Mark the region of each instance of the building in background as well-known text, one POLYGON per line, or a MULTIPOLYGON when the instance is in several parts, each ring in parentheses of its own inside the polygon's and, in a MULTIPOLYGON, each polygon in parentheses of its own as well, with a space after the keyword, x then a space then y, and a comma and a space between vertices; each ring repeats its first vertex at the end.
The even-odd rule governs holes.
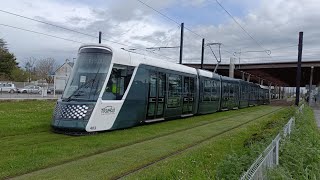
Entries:
POLYGON ((66 85, 68 79, 72 71, 72 70, 74 63, 69 61, 68 59, 67 59, 64 64, 57 69, 54 74, 54 86, 56 92, 59 93, 63 92, 64 89, 66 85))

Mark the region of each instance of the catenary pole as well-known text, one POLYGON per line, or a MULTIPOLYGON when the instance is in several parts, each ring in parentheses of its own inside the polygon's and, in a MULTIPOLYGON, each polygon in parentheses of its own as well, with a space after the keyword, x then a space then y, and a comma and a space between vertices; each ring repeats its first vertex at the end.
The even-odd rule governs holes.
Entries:
POLYGON ((99 30, 99 44, 101 44, 102 34, 101 30, 100 32, 99 30))
POLYGON ((181 23, 181 30, 180 45, 180 53, 179 64, 182 64, 183 52, 183 44, 184 30, 184 23, 181 23))
POLYGON ((202 40, 202 45, 201 58, 201 69, 203 69, 204 57, 205 41, 204 37, 202 40))
POLYGON ((295 105, 297 106, 299 105, 300 95, 300 89, 301 73, 301 61, 302 57, 303 41, 303 32, 299 32, 299 37, 298 54, 298 62, 297 66, 296 83, 296 96, 295 105))

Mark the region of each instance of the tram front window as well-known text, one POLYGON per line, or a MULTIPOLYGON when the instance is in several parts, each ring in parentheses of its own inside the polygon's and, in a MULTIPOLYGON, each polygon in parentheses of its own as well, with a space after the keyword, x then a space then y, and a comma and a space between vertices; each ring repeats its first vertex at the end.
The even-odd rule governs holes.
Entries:
POLYGON ((100 93, 110 67, 112 56, 111 52, 103 49, 86 48, 80 51, 76 62, 73 68, 73 70, 66 87, 62 99, 65 101, 77 100, 82 101, 96 101, 100 93))

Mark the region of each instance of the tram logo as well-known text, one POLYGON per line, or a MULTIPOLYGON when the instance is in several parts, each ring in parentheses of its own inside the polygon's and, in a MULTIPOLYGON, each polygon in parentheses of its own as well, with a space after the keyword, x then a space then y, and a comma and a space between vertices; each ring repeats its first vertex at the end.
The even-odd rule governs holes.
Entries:
POLYGON ((115 107, 111 106, 106 106, 106 107, 101 109, 101 114, 104 115, 114 114, 115 112, 115 107))

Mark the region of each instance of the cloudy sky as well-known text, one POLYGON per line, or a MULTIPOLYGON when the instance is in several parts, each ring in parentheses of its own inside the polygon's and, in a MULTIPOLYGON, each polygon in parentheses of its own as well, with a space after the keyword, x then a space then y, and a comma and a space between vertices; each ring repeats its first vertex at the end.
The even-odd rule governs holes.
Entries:
MULTIPOLYGON (((205 37, 207 43, 216 42, 222 43, 221 52, 223 62, 227 62, 235 54, 238 59, 239 53, 233 53, 241 51, 241 62, 291 61, 297 59, 298 31, 304 31, 304 60, 318 60, 320 53, 320 3, 316 0, 218 0, 249 33, 255 40, 253 40, 238 26, 214 0, 141 0, 179 23, 183 21, 189 30, 185 30, 184 62, 199 62, 201 50, 201 37, 205 37), (271 50, 271 55, 266 54, 265 50, 271 50)), ((180 27, 175 23, 163 17, 137 0, 71 0, 67 1, 61 0, 11 0, 2 3, 0 10, 9 12, 36 19, 95 36, 101 31, 103 32, 103 43, 120 48, 136 47, 141 48, 161 46, 178 46, 180 39, 180 27), (130 46, 130 47, 116 45, 106 40, 115 41, 130 46)), ((57 28, 11 15, 0 11, 0 38, 4 38, 8 43, 10 51, 16 55, 18 60, 22 61, 30 57, 40 58, 53 57, 61 64, 66 59, 72 59, 76 57, 77 50, 81 43, 97 43, 98 39, 57 28), (8 25, 73 40, 78 42, 68 41, 11 28, 3 25, 8 25)), ((154 51, 154 53, 166 56, 168 61, 178 61, 179 55, 179 49, 154 51)), ((210 63, 216 62, 209 48, 207 46, 205 62, 210 63)), ((212 46, 213 52, 218 53, 217 47, 212 46)))

